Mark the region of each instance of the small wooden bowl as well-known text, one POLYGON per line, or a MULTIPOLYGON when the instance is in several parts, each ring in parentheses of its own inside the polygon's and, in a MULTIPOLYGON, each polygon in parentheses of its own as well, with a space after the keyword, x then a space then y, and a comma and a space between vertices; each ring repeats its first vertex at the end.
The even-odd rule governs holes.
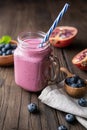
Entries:
MULTIPOLYGON (((13 54, 9 55, 3 56, 0 56, 0 66, 9 66, 13 64, 14 62, 13 54)), ((17 44, 18 43, 14 40, 10 40, 12 41, 9 43, 13 44, 17 44)))
POLYGON ((79 88, 74 88, 70 86, 66 83, 66 80, 68 78, 71 77, 75 76, 73 75, 75 74, 71 74, 66 68, 62 67, 59 69, 67 74, 67 78, 65 79, 64 86, 64 88, 67 93, 68 94, 73 97, 76 98, 80 98, 84 96, 87 92, 87 80, 84 80, 84 81, 86 85, 79 88))

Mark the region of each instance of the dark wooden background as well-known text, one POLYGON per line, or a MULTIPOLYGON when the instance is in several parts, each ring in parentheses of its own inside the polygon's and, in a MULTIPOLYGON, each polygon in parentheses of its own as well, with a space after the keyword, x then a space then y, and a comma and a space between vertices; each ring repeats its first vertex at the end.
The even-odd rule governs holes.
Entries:
MULTIPOLYGON (((73 56, 83 49, 87 48, 87 0, 35 0, 0 0, 0 37, 4 35, 9 35, 14 39, 16 40, 19 33, 23 31, 35 31, 40 30, 46 32, 50 27, 60 11, 66 2, 70 3, 70 7, 67 12, 64 16, 59 25, 63 25, 63 26, 67 25, 74 26, 78 29, 78 34, 72 45, 68 47, 62 49, 53 47, 54 54, 58 57, 60 61, 60 65, 66 67, 73 73, 75 73, 82 77, 86 79, 87 77, 87 72, 83 71, 82 71, 74 66, 71 61, 73 56)), ((73 125, 68 124, 65 120, 64 115, 65 117, 65 113, 55 110, 41 103, 38 99, 38 95, 34 93, 27 92, 20 88, 15 84, 14 77, 14 68, 13 66, 11 67, 0 67, 0 130, 57 130, 57 127, 61 124, 62 124, 66 125, 69 130, 86 130, 84 127, 77 122, 73 125), (31 102, 35 102, 38 106, 40 110, 40 113, 36 115, 30 114, 27 109, 27 105, 31 102)), ((60 73, 58 77, 58 81, 62 81, 65 77, 64 73, 60 73)))

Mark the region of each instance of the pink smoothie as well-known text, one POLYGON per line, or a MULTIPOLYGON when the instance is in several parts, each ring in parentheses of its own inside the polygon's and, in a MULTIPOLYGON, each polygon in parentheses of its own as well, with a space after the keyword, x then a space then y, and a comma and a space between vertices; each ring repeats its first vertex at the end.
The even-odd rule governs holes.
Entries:
POLYGON ((22 43, 26 45, 25 49, 23 46, 18 45, 18 46, 14 53, 14 64, 15 80, 16 84, 25 89, 26 90, 32 91, 35 92, 42 90, 47 84, 49 77, 50 73, 49 68, 50 70, 49 64, 50 66, 49 56, 51 52, 51 50, 49 46, 41 48, 38 48, 38 45, 41 43, 42 39, 38 38, 34 39, 28 39, 24 40, 24 43, 22 43))

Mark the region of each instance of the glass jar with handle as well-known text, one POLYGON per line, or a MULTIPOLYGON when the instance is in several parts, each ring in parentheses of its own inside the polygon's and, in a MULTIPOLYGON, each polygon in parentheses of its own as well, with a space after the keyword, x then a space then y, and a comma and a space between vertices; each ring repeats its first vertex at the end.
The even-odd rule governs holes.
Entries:
POLYGON ((17 85, 25 89, 26 90, 33 92, 41 91, 44 87, 46 87, 49 81, 54 82, 52 81, 56 81, 58 73, 59 67, 58 60, 54 57, 51 55, 52 50, 49 43, 46 43, 44 47, 39 48, 38 46, 42 41, 43 37, 44 39, 45 34, 46 33, 42 32, 38 31, 40 32, 25 32, 21 33, 18 37, 18 45, 14 53, 14 67, 15 81, 17 85), (53 66, 55 72, 54 73, 53 80, 51 77, 51 71, 52 67, 50 66, 53 66))

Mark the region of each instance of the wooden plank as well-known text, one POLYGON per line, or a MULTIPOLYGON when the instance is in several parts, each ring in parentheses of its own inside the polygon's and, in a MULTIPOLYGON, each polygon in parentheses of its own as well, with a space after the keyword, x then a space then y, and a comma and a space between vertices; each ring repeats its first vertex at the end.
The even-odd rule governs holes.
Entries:
POLYGON ((18 120, 19 113, 21 100, 21 89, 17 87, 12 79, 13 77, 12 78, 13 74, 13 69, 10 74, 10 69, 8 72, 9 76, 10 77, 6 79, 5 84, 5 88, 4 92, 5 91, 3 96, 4 100, 4 102, 2 110, 2 115, 1 117, 3 120, 2 129, 4 130, 8 129, 7 130, 11 129, 15 129, 17 128, 18 120), (4 118, 2 118, 3 114, 4 116, 4 118))
MULTIPOLYGON (((0 130, 48 130, 57 129, 57 127, 61 124, 65 124, 69 130, 85 130, 85 128, 77 122, 73 125, 69 124, 65 121, 65 113, 55 110, 49 107, 42 103, 38 100, 38 94, 28 92, 20 88, 15 84, 14 79, 14 74, 13 67, 6 67, 2 68, 1 66, 0 71, 0 123, 0 130), (37 104, 40 111, 38 114, 30 114, 27 109, 27 104, 33 102, 37 104)), ((5 34, 11 35, 13 39, 16 39, 19 33, 23 31, 35 31, 40 30, 46 32, 48 31, 54 20, 65 3, 65 1, 61 1, 51 0, 52 1, 44 0, 31 0, 28 1, 24 0, 16 0, 14 1, 8 0, 4 1, 0 1, 0 36, 4 35, 5 34)), ((87 26, 86 22, 87 18, 87 14, 86 16, 87 11, 86 7, 87 3, 85 0, 76 0, 78 1, 73 0, 73 2, 69 0, 68 1, 71 5, 69 10, 62 20, 59 25, 65 25, 76 26, 79 30, 79 34, 76 39, 70 47, 64 48, 63 49, 59 48, 52 47, 53 49, 53 54, 57 56, 60 63, 60 66, 64 66, 68 68, 72 73, 76 73, 85 78, 87 77, 87 76, 86 72, 84 72, 78 69, 73 65, 72 66, 71 60, 74 55, 75 54, 81 50, 87 47, 86 44, 87 40, 86 35, 86 30, 87 26)), ((59 73, 57 81, 59 82, 59 81, 63 80, 66 76, 65 74, 61 73, 59 73)))

